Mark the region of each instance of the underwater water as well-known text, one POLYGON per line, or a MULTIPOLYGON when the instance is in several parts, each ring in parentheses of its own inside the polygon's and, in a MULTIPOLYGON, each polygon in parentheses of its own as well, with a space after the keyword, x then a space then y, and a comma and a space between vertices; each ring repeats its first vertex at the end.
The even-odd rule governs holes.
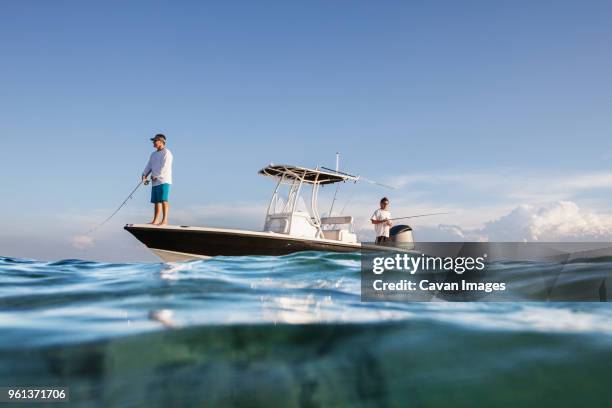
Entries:
MULTIPOLYGON (((432 406, 608 406, 612 406, 612 309, 607 303, 535 302, 466 303, 457 302, 369 303, 360 301, 360 255, 308 252, 279 257, 219 257, 210 260, 171 264, 111 264, 73 260, 52 262, 0 257, 0 386, 69 386, 71 406, 96 407, 119 406, 246 406, 260 407, 381 406, 385 407, 432 406)), ((612 269, 612 261, 604 259, 581 264, 580 268, 612 269)), ((525 277, 538 264, 523 264, 520 274, 525 277)))

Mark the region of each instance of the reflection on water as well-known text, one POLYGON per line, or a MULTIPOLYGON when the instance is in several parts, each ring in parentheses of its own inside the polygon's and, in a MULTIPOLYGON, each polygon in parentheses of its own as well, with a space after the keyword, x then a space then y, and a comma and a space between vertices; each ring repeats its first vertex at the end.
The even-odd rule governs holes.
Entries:
POLYGON ((174 314, 172 310, 166 309, 160 310, 152 310, 149 314, 149 318, 160 323, 167 328, 175 328, 180 326, 177 323, 173 321, 173 316, 174 314))
MULTIPOLYGON (((73 406, 297 406, 469 406, 480 405, 609 406, 612 401, 609 368, 612 361, 612 309, 605 303, 361 303, 359 257, 353 254, 302 253, 283 257, 222 258, 178 264, 108 264, 71 260, 50 263, 0 257, 0 387, 18 384, 70 385, 73 406)), ((607 260, 571 265, 585 270, 612 268, 612 262, 607 260)), ((527 276, 537 264, 523 264, 516 276, 527 276)))

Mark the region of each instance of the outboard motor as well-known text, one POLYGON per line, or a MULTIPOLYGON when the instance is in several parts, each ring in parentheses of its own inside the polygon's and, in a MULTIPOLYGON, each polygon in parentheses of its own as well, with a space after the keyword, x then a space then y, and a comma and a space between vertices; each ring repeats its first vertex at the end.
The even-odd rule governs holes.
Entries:
POLYGON ((411 226, 405 225, 396 225, 391 228, 389 237, 390 243, 393 246, 399 247, 403 249, 411 250, 415 248, 413 235, 411 226))

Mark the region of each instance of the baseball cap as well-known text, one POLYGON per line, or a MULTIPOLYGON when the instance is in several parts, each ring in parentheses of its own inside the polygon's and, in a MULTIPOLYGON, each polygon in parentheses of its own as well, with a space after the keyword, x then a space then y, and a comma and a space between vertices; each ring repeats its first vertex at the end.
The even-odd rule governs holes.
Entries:
POLYGON ((160 133, 161 134, 157 134, 152 138, 149 140, 153 141, 157 140, 161 140, 165 142, 166 142, 166 137, 165 135, 160 133))

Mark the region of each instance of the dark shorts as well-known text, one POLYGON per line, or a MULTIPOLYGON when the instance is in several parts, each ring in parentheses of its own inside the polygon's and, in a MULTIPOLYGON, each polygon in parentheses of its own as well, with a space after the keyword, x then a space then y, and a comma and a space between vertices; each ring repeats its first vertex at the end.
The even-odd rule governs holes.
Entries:
POLYGON ((153 186, 151 192, 151 203, 160 203, 166 201, 167 203, 169 195, 170 185, 171 184, 165 183, 164 184, 153 186))

